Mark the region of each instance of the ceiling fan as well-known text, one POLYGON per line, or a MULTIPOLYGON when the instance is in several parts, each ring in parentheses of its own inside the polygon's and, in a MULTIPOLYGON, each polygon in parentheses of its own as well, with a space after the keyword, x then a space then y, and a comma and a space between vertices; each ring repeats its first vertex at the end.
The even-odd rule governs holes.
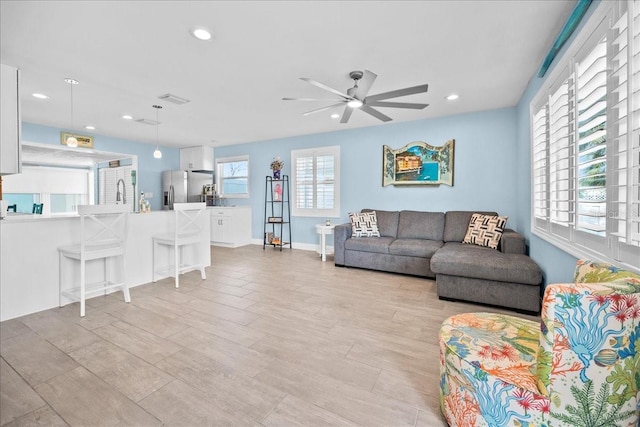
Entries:
POLYGON ((368 70, 363 71, 353 71, 349 73, 349 77, 354 80, 354 86, 348 89, 346 94, 314 80, 302 77, 301 80, 328 91, 341 97, 341 99, 289 98, 282 98, 283 100, 306 101, 337 101, 337 103, 331 105, 306 112, 304 115, 307 115, 323 111, 346 104, 340 123, 347 123, 354 109, 358 109, 373 116, 384 122, 390 121, 393 119, 372 107, 404 108, 413 109, 423 109, 430 104, 398 102, 388 102, 383 100, 405 96, 414 94, 427 92, 428 88, 427 84, 411 87, 368 96, 366 96, 378 75, 368 70))

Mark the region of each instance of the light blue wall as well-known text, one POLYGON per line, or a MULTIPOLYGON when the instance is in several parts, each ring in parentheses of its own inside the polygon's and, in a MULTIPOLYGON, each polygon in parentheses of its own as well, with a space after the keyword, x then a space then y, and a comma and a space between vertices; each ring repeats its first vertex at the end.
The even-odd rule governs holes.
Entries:
MULTIPOLYGON (((180 164, 178 148, 161 146, 160 148, 163 154, 162 159, 154 159, 153 154, 156 145, 94 134, 94 150, 138 155, 138 169, 136 191, 139 195, 140 191, 153 193, 154 197, 150 201, 152 210, 161 210, 161 171, 178 169, 180 164)), ((22 141, 59 145, 61 129, 23 122, 22 127, 22 141)))
MULTIPOLYGON (((514 202, 517 193, 516 174, 516 109, 511 108, 402 123, 392 123, 362 128, 221 147, 215 149, 216 158, 249 154, 250 170, 250 199, 232 199, 227 203, 239 205, 252 205, 252 235, 254 239, 262 239, 264 214, 265 176, 270 173, 269 164, 275 155, 285 161, 284 173, 290 175, 290 152, 294 149, 339 145, 341 152, 340 218, 331 218, 334 223, 347 222, 349 212, 363 209, 444 211, 451 210, 493 210, 509 217, 508 227, 517 223, 518 209, 514 202), (455 139, 454 186, 382 187, 382 146, 387 145, 396 150, 413 141, 423 141, 436 146, 443 145, 448 139, 455 139)), ((314 224, 324 222, 325 218, 293 217, 292 222, 293 243, 317 244, 314 224)))

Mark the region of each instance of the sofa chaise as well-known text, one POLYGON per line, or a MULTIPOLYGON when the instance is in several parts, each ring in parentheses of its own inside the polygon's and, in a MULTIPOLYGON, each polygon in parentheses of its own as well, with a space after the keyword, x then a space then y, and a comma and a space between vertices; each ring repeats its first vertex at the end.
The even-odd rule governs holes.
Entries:
POLYGON ((459 300, 505 307, 524 312, 538 313, 540 309, 542 273, 539 267, 526 253, 524 237, 511 229, 504 229, 496 249, 472 244, 463 243, 474 213, 498 217, 495 212, 451 211, 447 212, 391 211, 364 209, 360 213, 375 214, 375 224, 379 236, 361 237, 353 235, 353 223, 336 225, 334 232, 334 261, 336 266, 356 267, 419 276, 436 279, 438 298, 448 300, 459 300))

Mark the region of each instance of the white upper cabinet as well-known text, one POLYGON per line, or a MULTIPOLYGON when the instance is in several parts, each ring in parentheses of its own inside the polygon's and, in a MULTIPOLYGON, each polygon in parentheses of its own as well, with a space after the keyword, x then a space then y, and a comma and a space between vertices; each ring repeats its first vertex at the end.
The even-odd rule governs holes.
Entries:
POLYGON ((19 69, 4 64, 0 64, 0 75, 1 79, 0 90, 0 175, 16 174, 21 173, 22 169, 21 158, 21 127, 19 85, 19 69))
POLYGON ((213 161, 214 151, 213 147, 203 146, 184 148, 180 149, 180 170, 201 171, 199 170, 208 171, 214 171, 214 165, 213 161))

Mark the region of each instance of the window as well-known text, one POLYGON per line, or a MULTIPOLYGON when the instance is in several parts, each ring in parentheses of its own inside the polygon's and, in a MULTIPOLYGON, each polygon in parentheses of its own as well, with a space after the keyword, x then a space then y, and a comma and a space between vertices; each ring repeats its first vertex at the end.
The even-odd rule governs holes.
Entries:
POLYGON ((237 157, 221 158, 216 161, 216 167, 217 173, 216 175, 217 191, 220 197, 249 198, 249 160, 248 156, 239 156, 237 157))
POLYGON ((338 146, 299 150, 292 150, 291 158, 293 173, 292 182, 293 190, 292 211, 294 216, 329 217, 338 217, 340 213, 339 200, 339 163, 340 151, 338 146))
POLYGON ((561 61, 531 104, 532 202, 532 232, 577 257, 602 259, 640 272, 640 0, 626 2, 602 2, 561 61))

